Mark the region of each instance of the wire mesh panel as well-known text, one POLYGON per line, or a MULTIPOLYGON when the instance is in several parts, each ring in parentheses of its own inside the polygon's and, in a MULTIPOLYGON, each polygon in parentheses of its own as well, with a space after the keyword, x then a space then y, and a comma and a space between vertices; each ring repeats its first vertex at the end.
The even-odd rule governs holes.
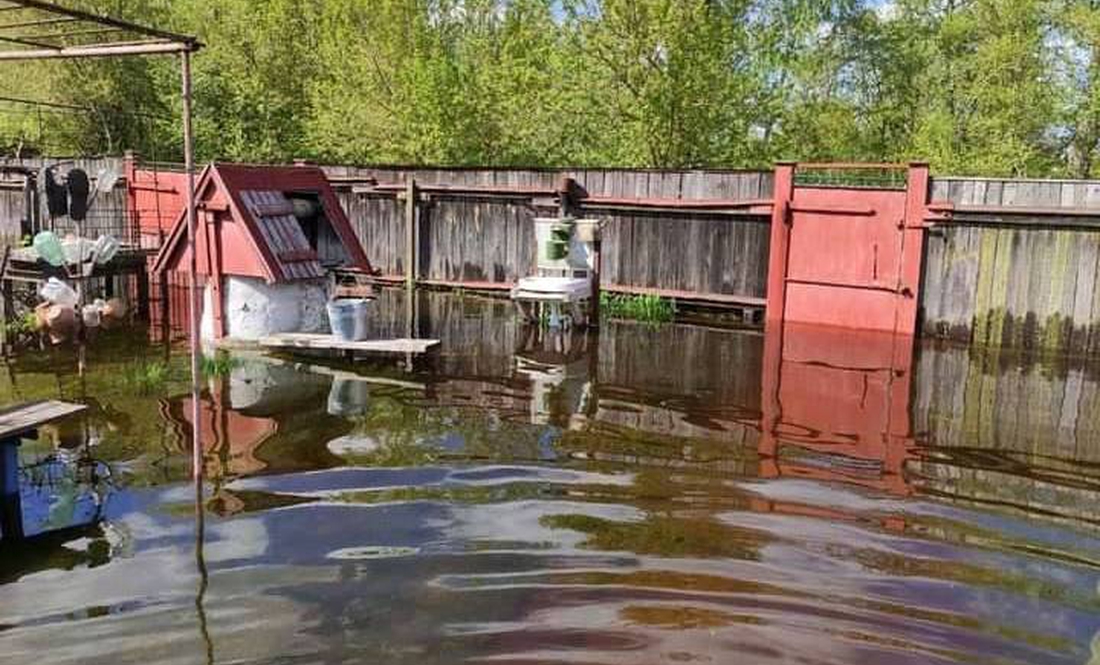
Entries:
POLYGON ((799 164, 795 172, 795 185, 801 187, 821 187, 838 188, 906 190, 908 183, 908 170, 906 166, 889 164, 823 164, 819 165, 809 164, 799 164))

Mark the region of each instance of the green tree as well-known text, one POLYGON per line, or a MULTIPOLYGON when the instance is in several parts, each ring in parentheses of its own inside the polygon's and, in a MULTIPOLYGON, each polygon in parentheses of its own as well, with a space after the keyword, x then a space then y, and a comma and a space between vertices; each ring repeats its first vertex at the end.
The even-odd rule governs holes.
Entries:
POLYGON ((589 74, 585 93, 592 101, 587 115, 605 131, 603 159, 612 164, 679 167, 711 165, 749 158, 750 128, 756 113, 756 82, 751 71, 744 28, 748 20, 749 3, 738 1, 704 0, 608 0, 566 3, 570 27, 576 30, 589 74))
POLYGON ((1045 46, 1044 3, 1039 0, 963 0, 947 2, 929 0, 906 4, 896 20, 934 24, 935 30, 929 67, 914 83, 925 90, 911 153, 930 159, 938 170, 962 174, 1040 175, 1053 167, 1047 136, 1054 121, 1056 93, 1050 74, 1049 55, 1045 46))
MULTIPOLYGON (((320 15, 322 3, 311 0, 177 0, 171 4, 173 24, 179 30, 199 36, 206 46, 194 60, 196 127, 199 154, 206 159, 220 158, 250 161, 281 161, 309 155, 313 152, 307 138, 306 125, 310 112, 310 85, 319 74, 320 15)), ((171 80, 162 89, 178 91, 178 82, 171 80)))
MULTIPOLYGON (((1093 174, 1100 140, 1100 93, 1097 89, 1100 12, 1094 0, 514 0, 72 0, 72 4, 197 34, 207 46, 194 60, 199 157, 259 161, 312 157, 331 161, 469 165, 764 166, 779 158, 823 160, 931 160, 937 171, 996 175, 1093 174)), ((63 153, 119 152, 130 147, 161 158, 179 158, 179 73, 173 58, 137 58, 128 60, 7 65, 0 69, 0 95, 47 99, 86 107, 78 113, 0 102, 0 148, 63 153)))
POLYGON ((1050 41, 1054 46, 1054 73, 1062 91, 1063 119, 1060 133, 1064 170, 1070 176, 1082 178, 1095 177, 1100 148, 1100 4, 1092 0, 1063 0, 1053 3, 1052 14, 1054 32, 1050 41))

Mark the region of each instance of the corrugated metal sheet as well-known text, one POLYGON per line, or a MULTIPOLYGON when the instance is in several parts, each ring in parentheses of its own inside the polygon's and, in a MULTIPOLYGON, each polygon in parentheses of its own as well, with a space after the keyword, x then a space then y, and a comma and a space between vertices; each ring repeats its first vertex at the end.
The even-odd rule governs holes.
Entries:
POLYGON ((288 198, 279 191, 261 190, 241 190, 240 196, 281 272, 284 279, 289 280, 311 279, 323 277, 324 272, 317 254, 312 248, 298 221, 291 212, 293 208, 288 198))

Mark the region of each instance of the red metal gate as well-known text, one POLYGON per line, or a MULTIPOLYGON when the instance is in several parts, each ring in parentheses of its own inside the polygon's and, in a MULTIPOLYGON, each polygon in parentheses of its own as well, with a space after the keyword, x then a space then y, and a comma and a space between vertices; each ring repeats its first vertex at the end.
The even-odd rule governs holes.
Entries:
POLYGON ((788 163, 777 166, 770 252, 767 313, 768 321, 786 321, 915 335, 928 186, 928 165, 800 165, 788 163), (835 178, 799 178, 813 173, 828 173, 835 178), (861 174, 878 174, 878 180, 861 174))

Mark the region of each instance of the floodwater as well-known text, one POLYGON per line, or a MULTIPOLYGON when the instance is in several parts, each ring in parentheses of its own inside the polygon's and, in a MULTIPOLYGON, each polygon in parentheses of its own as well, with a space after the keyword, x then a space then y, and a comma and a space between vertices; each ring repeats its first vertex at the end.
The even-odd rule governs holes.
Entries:
MULTIPOLYGON (((793 330, 781 336, 700 326, 608 322, 597 337, 543 333, 516 325, 508 303, 422 292, 412 327, 444 341, 437 358, 356 365, 245 354, 212 365, 201 404, 205 477, 201 487, 189 482, 190 399, 182 350, 109 333, 90 349, 82 376, 70 351, 28 355, 0 368, 0 403, 56 397, 91 403, 89 414, 44 430, 22 449, 27 529, 47 534, 0 550, 0 662, 42 665, 65 663, 532 663, 1083 664, 1100 664, 1100 372, 1084 363, 920 345, 912 356, 895 342, 793 330), (166 361, 164 377, 138 367, 166 361)), ((379 334, 402 334, 406 309, 399 292, 386 292, 376 319, 379 334)))

